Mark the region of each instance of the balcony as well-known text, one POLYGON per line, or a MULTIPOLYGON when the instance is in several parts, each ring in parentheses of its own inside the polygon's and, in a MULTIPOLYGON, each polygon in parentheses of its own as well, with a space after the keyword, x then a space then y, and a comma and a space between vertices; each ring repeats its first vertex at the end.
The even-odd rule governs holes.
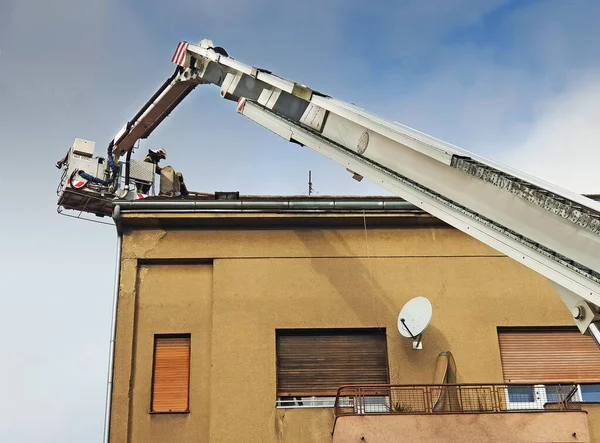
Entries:
POLYGON ((335 403, 335 422, 332 434, 334 443, 378 441, 382 443, 403 441, 437 443, 464 442, 538 442, 542 443, 565 442, 591 442, 587 414, 582 409, 577 385, 572 383, 555 383, 551 385, 537 386, 518 384, 385 385, 349 386, 339 388, 335 403))

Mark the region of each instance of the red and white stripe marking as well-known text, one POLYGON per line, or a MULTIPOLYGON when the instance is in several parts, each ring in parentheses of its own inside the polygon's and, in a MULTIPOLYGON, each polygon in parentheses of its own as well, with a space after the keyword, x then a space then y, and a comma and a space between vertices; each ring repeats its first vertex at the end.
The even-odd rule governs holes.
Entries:
MULTIPOLYGON (((80 188, 84 186, 85 184, 85 182, 84 181, 74 180, 73 182, 73 186, 76 188, 80 188)), ((69 178, 67 181, 67 185, 69 185, 71 184, 71 180, 69 178)))
POLYGON ((136 193, 136 198, 135 196, 136 201, 138 199, 142 199, 146 198, 146 195, 141 193, 136 193))
POLYGON ((246 103, 246 98, 244 97, 240 97, 240 98, 238 101, 237 107, 236 109, 238 113, 242 113, 245 105, 246 103))
POLYGON ((180 66, 184 66, 187 50, 188 46, 188 42, 180 42, 178 45, 176 50, 172 58, 172 62, 175 64, 180 66))

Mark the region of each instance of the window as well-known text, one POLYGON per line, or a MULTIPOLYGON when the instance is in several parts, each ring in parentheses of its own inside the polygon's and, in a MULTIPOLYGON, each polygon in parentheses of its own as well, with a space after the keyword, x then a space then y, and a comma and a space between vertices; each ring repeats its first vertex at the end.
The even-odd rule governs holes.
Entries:
POLYGON ((333 405, 339 387, 350 384, 389 384, 387 345, 385 329, 367 328, 363 329, 322 329, 276 330, 277 371, 277 385, 278 405, 290 407, 329 407, 333 405))
POLYGON ((510 403, 533 403, 535 400, 536 394, 535 392, 536 386, 508 386, 508 395, 510 403))
POLYGON ((555 403, 560 402, 567 398, 578 399, 577 385, 564 386, 536 384, 536 385, 509 386, 507 389, 507 400, 508 409, 542 409, 548 403, 555 403))
POLYGON ((190 365, 190 344, 191 338, 189 334, 181 335, 156 335, 154 341, 154 356, 152 381, 151 412, 189 412, 189 387, 190 365))
POLYGON ((581 398, 583 402, 600 402, 600 384, 581 384, 580 387, 581 398))
POLYGON ((577 328, 567 327, 547 327, 543 328, 499 328, 498 333, 503 372, 506 383, 523 383, 528 384, 523 386, 510 386, 507 393, 508 407, 514 409, 534 409, 544 407, 545 404, 559 401, 567 395, 572 395, 573 401, 593 402, 600 400, 600 350, 592 338, 581 334, 577 328), (566 387, 558 388, 560 382, 576 382, 574 392, 565 392, 566 387))
POLYGON ((600 384, 577 384, 566 386, 562 385, 542 384, 517 386, 509 386, 507 390, 508 402, 508 409, 541 409, 548 403, 555 403, 560 402, 567 398, 572 401, 593 403, 600 402, 600 384))

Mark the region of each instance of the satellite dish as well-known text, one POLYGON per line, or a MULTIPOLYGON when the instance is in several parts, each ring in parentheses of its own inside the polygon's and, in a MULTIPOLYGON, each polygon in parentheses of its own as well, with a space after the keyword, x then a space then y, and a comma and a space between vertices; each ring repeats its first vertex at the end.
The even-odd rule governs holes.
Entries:
POLYGON ((398 317, 398 330, 403 337, 409 338, 418 339, 417 346, 419 346, 421 341, 420 337, 429 324, 432 317, 432 306, 428 299, 424 297, 416 297, 407 302, 402 309, 398 317))

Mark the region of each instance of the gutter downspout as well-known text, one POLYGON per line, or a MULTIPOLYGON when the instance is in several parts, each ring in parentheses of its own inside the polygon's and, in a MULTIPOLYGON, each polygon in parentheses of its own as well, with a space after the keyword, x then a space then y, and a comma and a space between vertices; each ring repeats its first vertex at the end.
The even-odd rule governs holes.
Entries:
POLYGON ((105 411, 104 433, 103 440, 104 443, 109 443, 110 437, 110 429, 113 385, 115 347, 117 320, 117 311, 119 294, 121 266, 122 246, 123 237, 120 222, 120 205, 114 207, 113 217, 117 230, 118 239, 117 240, 117 247, 114 284, 112 315, 110 344, 108 370, 106 398, 105 411))

